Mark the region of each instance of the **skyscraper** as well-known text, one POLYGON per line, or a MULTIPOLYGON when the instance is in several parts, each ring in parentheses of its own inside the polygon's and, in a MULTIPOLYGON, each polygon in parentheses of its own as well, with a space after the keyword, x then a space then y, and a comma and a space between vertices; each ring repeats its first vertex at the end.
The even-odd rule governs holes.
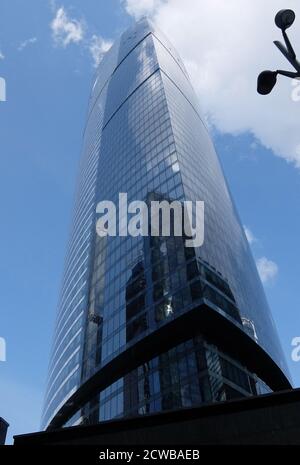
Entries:
POLYGON ((165 36, 144 18, 123 34, 104 57, 97 71, 90 98, 71 234, 61 292, 43 414, 43 429, 86 423, 93 423, 114 418, 194 406, 204 403, 260 394, 290 387, 288 373, 276 331, 247 241, 211 140, 201 117, 201 110, 183 63, 165 36), (99 237, 96 233, 96 206, 101 199, 118 203, 119 193, 127 193, 128 201, 156 199, 205 201, 205 241, 201 248, 186 248, 182 237, 99 237))

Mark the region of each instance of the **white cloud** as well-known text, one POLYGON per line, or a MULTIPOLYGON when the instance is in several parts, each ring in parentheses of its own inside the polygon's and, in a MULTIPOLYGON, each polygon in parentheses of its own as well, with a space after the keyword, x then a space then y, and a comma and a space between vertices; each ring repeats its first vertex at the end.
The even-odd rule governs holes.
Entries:
POLYGON ((0 51, 0 59, 4 60, 3 59, 5 58, 4 54, 0 51))
POLYGON ((269 260, 265 257, 261 257, 263 258, 258 259, 256 263, 257 264, 257 268, 261 279, 263 283, 266 283, 271 280, 275 278, 278 274, 279 270, 278 265, 274 262, 270 260, 269 260))
POLYGON ((33 38, 30 38, 20 43, 20 45, 18 47, 18 51, 21 51, 29 45, 33 44, 37 42, 37 38, 35 37, 31 37, 33 38))
POLYGON ((106 40, 101 37, 102 36, 93 35, 89 43, 89 50, 93 59, 94 67, 98 66, 102 59, 104 54, 111 48, 112 44, 111 40, 106 40))
POLYGON ((293 43, 297 46, 300 42, 300 9, 298 0, 290 0, 288 6, 285 0, 253 0, 249 2, 238 0, 153 0, 124 0, 124 4, 128 13, 137 18, 146 14, 152 17, 155 23, 163 30, 173 43, 185 62, 204 112, 209 120, 222 132, 235 134, 250 131, 257 140, 276 154, 300 168, 299 102, 293 101, 291 97, 293 89, 292 81, 282 77, 271 95, 265 98, 257 94, 256 89, 257 76, 263 69, 292 69, 272 43, 273 39, 280 39, 281 34, 275 25, 273 19, 277 11, 284 8, 293 8, 298 14, 298 24, 289 30, 293 43))
POLYGON ((244 228, 245 234, 250 245, 251 245, 257 241, 257 240, 253 233, 252 232, 248 227, 244 226, 244 228))
MULTIPOLYGON (((263 257, 256 260, 256 264, 261 280, 264 284, 268 282, 273 280, 278 274, 279 270, 278 265, 274 262, 270 260, 265 257, 263 257)), ((248 241, 250 245, 252 245, 259 242, 258 240, 253 233, 248 227, 244 226, 244 230, 248 241)))
POLYGON ((152 14, 156 9, 160 7, 163 2, 160 0, 125 0, 125 7, 128 14, 133 16, 137 19, 145 15, 152 14))
POLYGON ((51 27, 53 38, 56 44, 65 47, 71 43, 78 43, 82 41, 84 36, 84 31, 83 22, 73 18, 69 18, 64 8, 60 7, 56 12, 55 17, 51 23, 51 27))
POLYGON ((102 59, 104 54, 108 51, 112 44, 111 40, 105 40, 102 36, 94 34, 90 37, 85 37, 87 36, 84 25, 84 21, 70 18, 63 7, 56 9, 56 4, 52 1, 51 7, 55 14, 55 17, 51 23, 52 35, 56 44, 65 47, 71 43, 83 44, 83 46, 88 48, 92 58, 94 67, 97 67, 102 59))

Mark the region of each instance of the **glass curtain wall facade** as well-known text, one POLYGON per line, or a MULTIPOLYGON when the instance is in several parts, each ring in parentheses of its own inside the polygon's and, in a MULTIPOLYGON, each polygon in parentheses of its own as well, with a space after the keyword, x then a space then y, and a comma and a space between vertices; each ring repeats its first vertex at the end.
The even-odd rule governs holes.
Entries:
POLYGON ((43 428, 89 423, 120 417, 195 406, 204 403, 269 392, 274 388, 242 360, 231 356, 210 334, 203 335, 201 326, 193 329, 193 333, 183 326, 180 341, 172 340, 170 346, 144 356, 133 351, 142 340, 156 335, 159 329, 171 327, 170 323, 205 302, 224 319, 244 332, 245 338, 261 348, 282 373, 288 375, 280 344, 253 258, 210 137, 201 117, 199 105, 183 63, 169 41, 148 20, 143 19, 123 34, 104 57, 98 68, 90 99, 74 212, 73 226, 68 249, 57 318, 42 423, 43 428), (205 240, 202 248, 185 248, 183 237, 99 237, 96 233, 96 204, 102 200, 109 200, 118 205, 119 193, 128 193, 128 201, 155 199, 205 201, 205 240), (120 363, 120 377, 114 365, 132 348, 128 370, 120 363), (103 376, 99 389, 83 391, 103 376), (103 377, 108 366, 113 370, 103 377), (63 413, 71 406, 68 414, 63 413))

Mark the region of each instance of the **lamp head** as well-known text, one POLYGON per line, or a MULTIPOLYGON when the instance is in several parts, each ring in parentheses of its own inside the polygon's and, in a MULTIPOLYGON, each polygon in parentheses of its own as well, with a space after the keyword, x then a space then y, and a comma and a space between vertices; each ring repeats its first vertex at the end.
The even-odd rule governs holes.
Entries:
POLYGON ((294 11, 290 9, 283 9, 278 12, 275 18, 275 25, 283 31, 291 27, 295 20, 296 16, 294 11))
POLYGON ((258 93, 262 95, 266 95, 270 94, 276 84, 277 80, 277 72, 269 71, 264 71, 258 76, 257 89, 258 93))

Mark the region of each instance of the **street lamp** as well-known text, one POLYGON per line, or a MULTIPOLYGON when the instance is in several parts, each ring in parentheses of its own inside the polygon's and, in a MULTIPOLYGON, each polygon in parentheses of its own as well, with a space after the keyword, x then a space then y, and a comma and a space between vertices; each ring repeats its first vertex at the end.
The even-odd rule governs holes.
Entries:
POLYGON ((270 93, 273 89, 276 84, 278 75, 282 75, 293 79, 298 78, 300 79, 300 64, 296 58, 296 54, 288 37, 286 30, 292 26, 295 20, 296 16, 293 10, 286 9, 278 12, 275 18, 275 23, 278 28, 281 29, 285 44, 279 41, 274 41, 274 43, 281 52, 290 63, 295 68, 296 72, 286 71, 282 70, 272 71, 264 71, 259 75, 257 85, 257 91, 262 95, 266 95, 270 93))

